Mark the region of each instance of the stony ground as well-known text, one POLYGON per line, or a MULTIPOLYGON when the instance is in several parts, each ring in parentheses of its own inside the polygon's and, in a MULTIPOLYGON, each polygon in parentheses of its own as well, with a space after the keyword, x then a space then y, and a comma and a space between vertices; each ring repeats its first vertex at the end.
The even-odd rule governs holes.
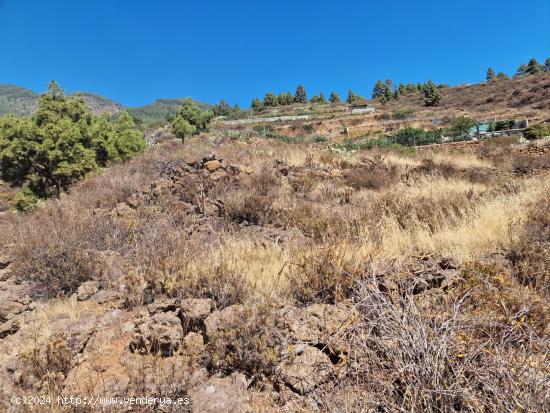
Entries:
MULTIPOLYGON (((519 144, 512 139, 425 148, 414 153, 383 151, 338 153, 323 144, 296 145, 258 139, 241 140, 209 137, 187 143, 163 143, 131 162, 85 180, 60 200, 47 202, 31 215, 8 216, 0 246, 0 402, 6 411, 52 411, 52 406, 12 406, 12 395, 189 397, 189 406, 133 407, 126 411, 263 412, 414 412, 536 412, 550 409, 548 370, 549 331, 548 280, 550 252, 549 190, 550 146, 547 142, 519 144)), ((55 406, 56 411, 101 411, 97 406, 55 406)), ((102 411, 125 411, 120 407, 105 407, 102 411)))

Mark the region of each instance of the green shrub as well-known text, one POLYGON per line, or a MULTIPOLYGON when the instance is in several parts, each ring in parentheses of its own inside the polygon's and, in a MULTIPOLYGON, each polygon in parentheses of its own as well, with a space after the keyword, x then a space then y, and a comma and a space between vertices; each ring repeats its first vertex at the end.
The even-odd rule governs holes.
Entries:
POLYGON ((524 137, 529 140, 533 140, 548 136, 550 136, 550 124, 547 124, 541 123, 532 126, 526 129, 524 133, 524 137))
POLYGON ((22 190, 17 193, 14 198, 15 204, 15 208, 19 211, 24 212, 28 212, 34 209, 38 203, 39 197, 26 185, 22 190))

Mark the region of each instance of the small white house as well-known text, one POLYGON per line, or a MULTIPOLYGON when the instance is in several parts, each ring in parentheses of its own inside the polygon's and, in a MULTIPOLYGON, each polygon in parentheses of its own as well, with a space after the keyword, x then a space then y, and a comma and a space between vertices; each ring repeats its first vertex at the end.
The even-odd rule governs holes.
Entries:
POLYGON ((348 106, 348 113, 354 114, 358 114, 371 113, 375 111, 375 108, 371 106, 366 103, 361 103, 359 104, 352 104, 348 106))

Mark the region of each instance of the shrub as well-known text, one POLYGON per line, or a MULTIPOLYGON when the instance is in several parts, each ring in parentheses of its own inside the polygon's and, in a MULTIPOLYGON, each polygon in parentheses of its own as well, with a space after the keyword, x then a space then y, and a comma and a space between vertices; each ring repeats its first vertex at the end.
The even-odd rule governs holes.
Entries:
POLYGON ((278 349, 282 340, 280 335, 276 329, 276 312, 274 308, 265 304, 258 304, 253 306, 246 306, 235 308, 236 316, 224 324, 224 328, 217 331, 209 336, 209 341, 206 346, 206 353, 204 363, 209 370, 229 374, 235 371, 241 371, 255 382, 263 377, 269 377, 274 375, 278 360, 278 349))
POLYGON ((358 276, 356 268, 352 260, 345 257, 345 251, 339 250, 335 245, 330 245, 316 249, 311 252, 306 252, 300 256, 295 264, 298 269, 292 290, 292 296, 299 303, 305 305, 312 303, 323 303, 334 304, 350 297, 357 281, 358 276))
POLYGON ((399 177, 399 171, 397 165, 387 165, 382 162, 374 162, 366 167, 358 167, 345 171, 345 180, 346 184, 356 189, 369 189, 378 190, 384 187, 386 187, 397 181, 399 177))
POLYGON ((550 136, 550 124, 539 123, 528 128, 524 131, 524 137, 529 140, 533 140, 548 136, 550 136))
POLYGON ((129 242, 131 230, 127 225, 108 216, 96 216, 65 204, 66 205, 46 205, 15 228, 10 235, 16 242, 15 253, 17 261, 13 271, 18 278, 32 281, 36 284, 32 292, 35 296, 48 298, 60 295, 71 295, 83 282, 100 277, 104 269, 94 258, 94 251, 118 250, 129 242))

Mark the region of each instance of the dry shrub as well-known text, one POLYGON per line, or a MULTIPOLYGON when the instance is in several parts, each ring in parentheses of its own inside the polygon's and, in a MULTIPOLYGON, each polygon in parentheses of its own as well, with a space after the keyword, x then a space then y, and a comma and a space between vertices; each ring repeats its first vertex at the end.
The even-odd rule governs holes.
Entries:
POLYGON ((458 175, 458 170, 452 162, 448 161, 436 162, 430 158, 426 158, 422 160, 422 164, 415 170, 424 174, 437 175, 441 176, 445 178, 450 178, 458 175))
POLYGON ((343 216, 336 211, 337 208, 324 208, 303 202, 297 205, 294 208, 287 210, 282 213, 285 226, 298 228, 303 234, 317 241, 335 240, 338 238, 344 238, 352 234, 354 228, 357 228, 357 222, 353 217, 343 216))
POLYGON ((350 296, 360 274, 357 265, 352 258, 348 257, 344 249, 333 245, 328 245, 303 253, 294 264, 296 268, 294 283, 291 294, 298 303, 305 305, 312 303, 323 303, 334 304, 342 301, 350 296))
POLYGON ((224 210, 227 217, 231 220, 237 223, 245 223, 257 225, 262 225, 270 222, 274 214, 272 206, 277 196, 278 188, 280 184, 279 178, 270 170, 265 170, 254 175, 240 188, 229 193, 224 200, 224 210))
POLYGON ((73 354, 67 345, 67 341, 62 334, 61 336, 48 342, 47 344, 39 346, 37 342, 30 348, 19 355, 20 369, 26 381, 38 383, 39 387, 51 394, 57 395, 61 393, 63 382, 71 367, 71 362, 73 354))
POLYGON ((532 156, 525 154, 520 154, 513 157, 510 161, 510 165, 512 170, 518 173, 524 174, 533 171, 543 169, 550 169, 550 153, 545 153, 545 154, 538 156, 532 156))
MULTIPOLYGON (((443 226, 457 221, 471 210, 473 203, 468 193, 452 192, 439 199, 423 195, 412 197, 406 197, 401 194, 394 192, 388 192, 378 199, 372 209, 381 218, 385 216, 394 219, 402 229, 410 229, 416 226, 427 228, 429 231, 434 232, 443 226)), ((372 221, 376 224, 376 219, 372 221)))
POLYGON ((317 182, 316 178, 310 174, 304 173, 297 176, 289 178, 289 182, 293 190, 298 193, 303 193, 307 194, 316 186, 317 182))
POLYGON ((345 180, 346 184, 356 189, 368 189, 379 190, 385 187, 388 187, 398 181, 399 177, 399 170, 397 166, 393 164, 387 165, 384 163, 379 161, 370 163, 367 167, 355 167, 345 171, 345 180))
POLYGON ((420 167, 414 168, 413 172, 429 175, 441 176, 446 179, 457 178, 466 180, 472 183, 477 183, 488 184, 493 180, 490 171, 486 168, 474 166, 464 168, 460 168, 451 161, 444 161, 436 162, 430 158, 424 158, 420 167))
MULTIPOLYGON (((379 291, 377 279, 363 281, 356 292, 357 305, 362 322, 351 329, 350 369, 344 382, 340 383, 338 388, 359 387, 366 396, 368 407, 377 411, 460 412, 544 411, 550 408, 549 389, 542 354, 536 351, 544 342, 531 334, 532 340, 524 347, 518 348, 512 356, 502 341, 503 335, 494 336, 490 329, 486 329, 482 340, 472 340, 470 336, 471 326, 484 327, 490 326, 492 322, 481 317, 471 318, 462 311, 463 301, 468 299, 467 295, 460 298, 444 313, 436 315, 423 311, 417 304, 413 295, 391 296, 379 291)), ((506 327, 508 333, 513 333, 514 326, 506 327)))
POLYGON ((193 275, 185 276, 177 283, 173 293, 180 298, 211 298, 216 304, 216 308, 221 309, 232 305, 244 303, 251 294, 247 280, 239 273, 234 272, 222 263, 212 268, 207 266, 193 275))
POLYGON ((15 275, 22 279, 30 280, 36 283, 31 294, 38 297, 52 297, 62 294, 71 294, 84 282, 100 276, 103 269, 93 258, 93 251, 122 251, 131 237, 131 227, 124 223, 106 215, 98 216, 89 211, 83 211, 69 203, 51 203, 30 216, 21 218, 11 229, 10 237, 15 243, 15 275))
POLYGON ((282 338, 277 328, 276 308, 268 304, 257 304, 233 308, 237 314, 225 323, 223 328, 210 335, 206 348, 205 366, 211 371, 229 374, 235 371, 240 371, 247 375, 253 382, 264 377, 269 377, 274 374, 278 359, 278 348, 281 344, 282 338))
POLYGON ((542 295, 547 297, 550 291, 550 215, 548 212, 550 208, 550 196, 546 193, 546 197, 531 207, 527 213, 529 217, 524 226, 523 232, 519 239, 510 249, 508 256, 511 260, 513 265, 513 272, 521 284, 530 286, 542 295))

